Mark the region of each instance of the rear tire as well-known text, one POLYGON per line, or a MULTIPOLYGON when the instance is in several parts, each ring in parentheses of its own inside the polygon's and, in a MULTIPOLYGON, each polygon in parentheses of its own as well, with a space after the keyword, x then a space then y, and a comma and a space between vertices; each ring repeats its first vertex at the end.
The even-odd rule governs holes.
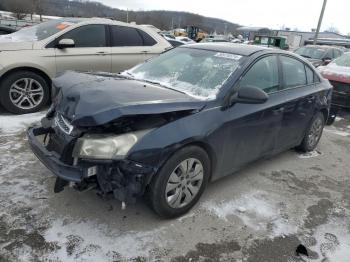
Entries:
POLYGON ((19 71, 11 74, 7 76, 1 81, 0 86, 0 102, 3 107, 10 112, 16 114, 23 114, 36 112, 43 108, 47 104, 49 100, 49 86, 47 82, 43 77, 36 73, 29 71, 19 71))
POLYGON ((312 119, 308 128, 306 132, 302 142, 297 148, 298 149, 304 152, 309 152, 314 150, 318 144, 319 141, 322 135, 323 130, 325 123, 324 115, 320 112, 319 112, 315 114, 315 115, 312 119))
POLYGON ((162 217, 167 218, 172 218, 180 216, 189 211, 198 201, 207 186, 210 174, 210 160, 206 152, 201 148, 197 146, 189 146, 179 150, 172 156, 171 156, 155 176, 150 185, 148 192, 149 201, 151 206, 156 213, 162 217))

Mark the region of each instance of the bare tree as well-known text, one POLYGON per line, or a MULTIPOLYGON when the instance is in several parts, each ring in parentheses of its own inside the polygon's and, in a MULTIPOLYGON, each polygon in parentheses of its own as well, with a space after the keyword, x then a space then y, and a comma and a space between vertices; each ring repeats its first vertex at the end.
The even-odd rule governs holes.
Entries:
POLYGON ((31 0, 32 4, 32 10, 33 12, 31 13, 34 13, 38 15, 39 15, 40 19, 40 21, 43 21, 42 18, 43 11, 42 0, 31 0))
POLYGON ((6 9, 12 12, 17 19, 23 19, 26 15, 26 14, 30 13, 30 9, 31 9, 29 1, 15 0, 10 0, 12 1, 7 1, 4 3, 3 4, 6 9))
POLYGON ((339 34, 340 33, 338 29, 339 28, 333 27, 335 26, 330 26, 329 28, 324 31, 325 32, 338 33, 339 34))

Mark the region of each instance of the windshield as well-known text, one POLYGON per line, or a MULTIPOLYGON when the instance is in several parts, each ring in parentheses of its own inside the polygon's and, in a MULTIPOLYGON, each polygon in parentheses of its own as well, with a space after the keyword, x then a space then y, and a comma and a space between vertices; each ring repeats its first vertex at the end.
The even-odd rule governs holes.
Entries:
POLYGON ((81 21, 77 19, 73 19, 71 20, 67 19, 63 20, 61 19, 59 20, 53 20, 38 24, 39 25, 32 26, 30 27, 26 27, 14 33, 7 35, 9 37, 15 39, 13 40, 30 41, 39 41, 47 38, 76 23, 80 22, 81 21))
POLYGON ((176 48, 130 70, 124 73, 137 79, 156 82, 162 85, 196 97, 202 99, 211 99, 215 98, 220 88, 233 72, 237 69, 241 56, 233 54, 204 50, 188 48, 176 48))
POLYGON ((318 59, 322 59, 326 51, 327 50, 322 48, 316 47, 301 47, 295 51, 295 53, 307 58, 318 59))
POLYGON ((339 66, 348 67, 350 67, 350 53, 345 53, 345 54, 341 56, 333 61, 333 64, 335 64, 339 66))

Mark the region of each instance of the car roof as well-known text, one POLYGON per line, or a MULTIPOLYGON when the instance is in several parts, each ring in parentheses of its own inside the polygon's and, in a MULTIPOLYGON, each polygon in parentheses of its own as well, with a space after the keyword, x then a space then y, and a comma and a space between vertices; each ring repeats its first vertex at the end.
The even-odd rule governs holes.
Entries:
POLYGON ((57 21, 70 22, 74 23, 89 24, 93 24, 95 23, 102 24, 121 25, 133 27, 138 27, 147 28, 147 26, 133 24, 131 23, 127 23, 119 21, 106 18, 92 17, 94 18, 73 18, 69 17, 67 18, 62 18, 55 20, 57 21))
POLYGON ((337 46, 323 45, 307 45, 303 47, 319 48, 322 49, 337 49, 341 50, 342 49, 337 46))
POLYGON ((262 51, 280 52, 280 50, 276 50, 269 48, 260 46, 240 44, 227 42, 212 42, 210 43, 200 43, 181 46, 181 48, 191 48, 207 50, 219 52, 230 53, 245 56, 249 56, 257 52, 262 51))

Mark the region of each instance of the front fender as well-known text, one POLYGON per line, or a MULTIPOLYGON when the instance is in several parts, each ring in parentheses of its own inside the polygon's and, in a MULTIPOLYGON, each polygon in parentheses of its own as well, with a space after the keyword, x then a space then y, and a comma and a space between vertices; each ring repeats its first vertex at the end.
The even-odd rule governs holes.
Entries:
POLYGON ((211 108, 182 118, 167 124, 156 129, 149 133, 133 147, 129 153, 127 158, 133 161, 152 166, 157 170, 164 164, 166 160, 178 150, 183 147, 190 144, 196 144, 203 145, 204 149, 208 151, 209 157, 215 160, 220 159, 223 152, 223 146, 225 138, 225 134, 224 129, 220 128, 223 122, 222 111, 218 108, 211 108))

